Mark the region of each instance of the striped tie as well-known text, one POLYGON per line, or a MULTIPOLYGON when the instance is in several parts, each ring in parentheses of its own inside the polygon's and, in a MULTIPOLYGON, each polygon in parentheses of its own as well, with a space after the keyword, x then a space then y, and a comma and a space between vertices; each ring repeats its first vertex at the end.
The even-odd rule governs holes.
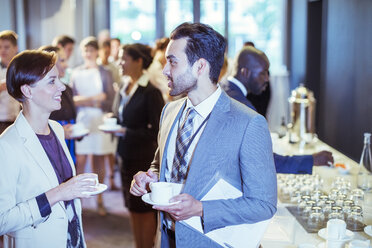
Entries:
POLYGON ((182 123, 179 127, 176 139, 176 148, 173 163, 171 177, 171 182, 182 183, 186 179, 188 167, 188 161, 186 161, 185 154, 189 146, 189 142, 192 136, 193 126, 193 118, 195 117, 196 113, 194 109, 190 107, 187 111, 185 117, 184 121, 182 123))

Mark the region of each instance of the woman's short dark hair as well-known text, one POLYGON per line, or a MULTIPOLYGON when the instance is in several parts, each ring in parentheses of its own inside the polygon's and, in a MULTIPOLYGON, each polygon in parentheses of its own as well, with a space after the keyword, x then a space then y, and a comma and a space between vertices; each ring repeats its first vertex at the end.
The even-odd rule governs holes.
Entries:
POLYGON ((177 27, 171 34, 170 39, 173 40, 184 38, 187 40, 185 50, 190 66, 192 66, 198 59, 203 58, 209 62, 210 66, 210 72, 209 76, 212 82, 217 83, 221 68, 224 62, 224 54, 226 45, 226 41, 224 37, 208 25, 200 23, 183 23, 177 27))
POLYGON ((25 50, 14 57, 9 64, 7 69, 6 80, 7 89, 9 94, 18 101, 23 102, 24 98, 21 88, 24 85, 31 85, 37 82, 43 78, 52 68, 56 63, 57 58, 56 53, 52 52, 48 52, 35 50, 25 50))
POLYGON ((130 44, 124 45, 122 49, 124 50, 124 52, 128 54, 133 60, 137 60, 140 58, 142 58, 143 63, 142 64, 142 69, 146 69, 149 67, 153 60, 151 47, 140 43, 133 43, 135 44, 130 44))

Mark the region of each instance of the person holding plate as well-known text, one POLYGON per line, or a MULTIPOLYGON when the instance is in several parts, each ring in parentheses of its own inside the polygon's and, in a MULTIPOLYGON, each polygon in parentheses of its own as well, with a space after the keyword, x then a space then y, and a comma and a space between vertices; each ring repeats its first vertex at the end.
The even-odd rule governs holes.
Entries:
POLYGON ((89 197, 90 192, 95 192, 95 188, 97 175, 89 173, 76 176, 75 170, 72 159, 64 140, 64 130, 60 124, 49 119, 51 112, 61 108, 61 95, 65 88, 64 84, 59 80, 56 65, 57 56, 54 52, 32 51, 27 50, 15 56, 8 66, 6 81, 8 93, 22 104, 22 110, 16 120, 0 137, 0 235, 4 235, 4 248, 15 247, 19 248, 28 247, 86 247, 82 226, 80 198, 89 197))
POLYGON ((130 210, 131 223, 135 239, 136 247, 140 248, 153 247, 154 239, 156 228, 156 213, 151 206, 146 204, 139 198, 134 196, 129 193, 131 182, 134 174, 139 170, 143 170, 148 167, 152 160, 157 146, 158 125, 161 111, 164 105, 164 101, 161 93, 150 81, 146 71, 152 62, 151 47, 137 43, 126 45, 120 50, 119 56, 123 74, 130 77, 130 82, 122 87, 120 91, 119 122, 122 127, 116 134, 120 136, 118 147, 118 152, 122 159, 123 163, 121 174, 125 205, 130 210))

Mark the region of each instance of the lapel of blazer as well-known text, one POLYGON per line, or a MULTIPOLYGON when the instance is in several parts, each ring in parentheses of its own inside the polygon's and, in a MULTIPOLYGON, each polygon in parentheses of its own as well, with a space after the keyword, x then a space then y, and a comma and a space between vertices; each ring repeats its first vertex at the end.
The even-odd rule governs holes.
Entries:
MULTIPOLYGON (((37 165, 41 168, 48 180, 51 189, 59 185, 58 179, 47 155, 39 140, 24 116, 22 111, 15 122, 15 126, 20 136, 24 143, 25 148, 29 151, 29 153, 33 158, 37 165)), ((61 206, 65 209, 64 204, 59 202, 61 206)), ((32 163, 32 161, 29 162, 32 163)))
MULTIPOLYGON (((131 106, 137 102, 140 97, 144 97, 142 93, 145 89, 145 87, 139 85, 135 92, 133 94, 130 98, 126 104, 124 108, 123 115, 123 120, 125 119, 124 117, 128 115, 125 113, 133 107, 131 106)), ((120 100, 121 102, 121 99, 120 100)))
POLYGON ((172 131, 175 127, 177 122, 182 114, 182 112, 186 103, 185 98, 182 98, 179 102, 175 104, 176 106, 172 107, 176 110, 169 110, 169 114, 170 115, 162 117, 164 118, 162 122, 162 130, 164 130, 162 134, 163 137, 167 137, 165 139, 161 140, 159 146, 163 147, 161 148, 163 154, 160 154, 161 158, 160 179, 160 181, 165 181, 165 171, 167 163, 167 149, 172 131))
POLYGON ((212 155, 221 152, 218 148, 218 139, 221 134, 226 131, 226 127, 230 121, 231 117, 227 114, 230 110, 230 102, 229 98, 223 90, 221 95, 213 109, 210 117, 194 151, 191 161, 187 178, 183 192, 192 195, 198 199, 201 199, 214 184, 217 180, 211 180, 215 177, 218 170, 219 163, 210 163, 209 161, 212 155))

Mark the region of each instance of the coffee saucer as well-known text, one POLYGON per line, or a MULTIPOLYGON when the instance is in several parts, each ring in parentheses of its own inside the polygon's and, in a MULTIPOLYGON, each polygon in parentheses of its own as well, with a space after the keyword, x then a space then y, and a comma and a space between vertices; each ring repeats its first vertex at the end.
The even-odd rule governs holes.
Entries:
POLYGON ((122 126, 117 124, 118 125, 99 125, 98 127, 101 131, 105 131, 114 132, 120 130, 122 126))
MULTIPOLYGON (((347 229, 346 230, 345 235, 343 239, 337 240, 338 241, 346 241, 350 240, 354 237, 354 233, 351 231, 347 229)), ((323 228, 318 231, 318 235, 322 238, 326 240, 328 239, 327 236, 327 228, 323 228)))
POLYGON ((368 235, 372 237, 372 225, 369 225, 364 228, 364 232, 368 235))
POLYGON ((89 129, 83 128, 85 129, 81 129, 74 131, 72 131, 71 138, 77 138, 82 137, 88 134, 89 134, 89 129))
POLYGON ((97 189, 94 191, 88 192, 90 191, 83 192, 81 193, 88 195, 96 195, 101 193, 105 191, 108 187, 107 185, 100 183, 99 185, 95 187, 97 189))
POLYGON ((152 201, 150 196, 151 194, 152 193, 148 193, 146 194, 145 194, 141 197, 143 201, 151 205, 162 206, 169 206, 180 203, 180 201, 168 203, 157 203, 152 201))

